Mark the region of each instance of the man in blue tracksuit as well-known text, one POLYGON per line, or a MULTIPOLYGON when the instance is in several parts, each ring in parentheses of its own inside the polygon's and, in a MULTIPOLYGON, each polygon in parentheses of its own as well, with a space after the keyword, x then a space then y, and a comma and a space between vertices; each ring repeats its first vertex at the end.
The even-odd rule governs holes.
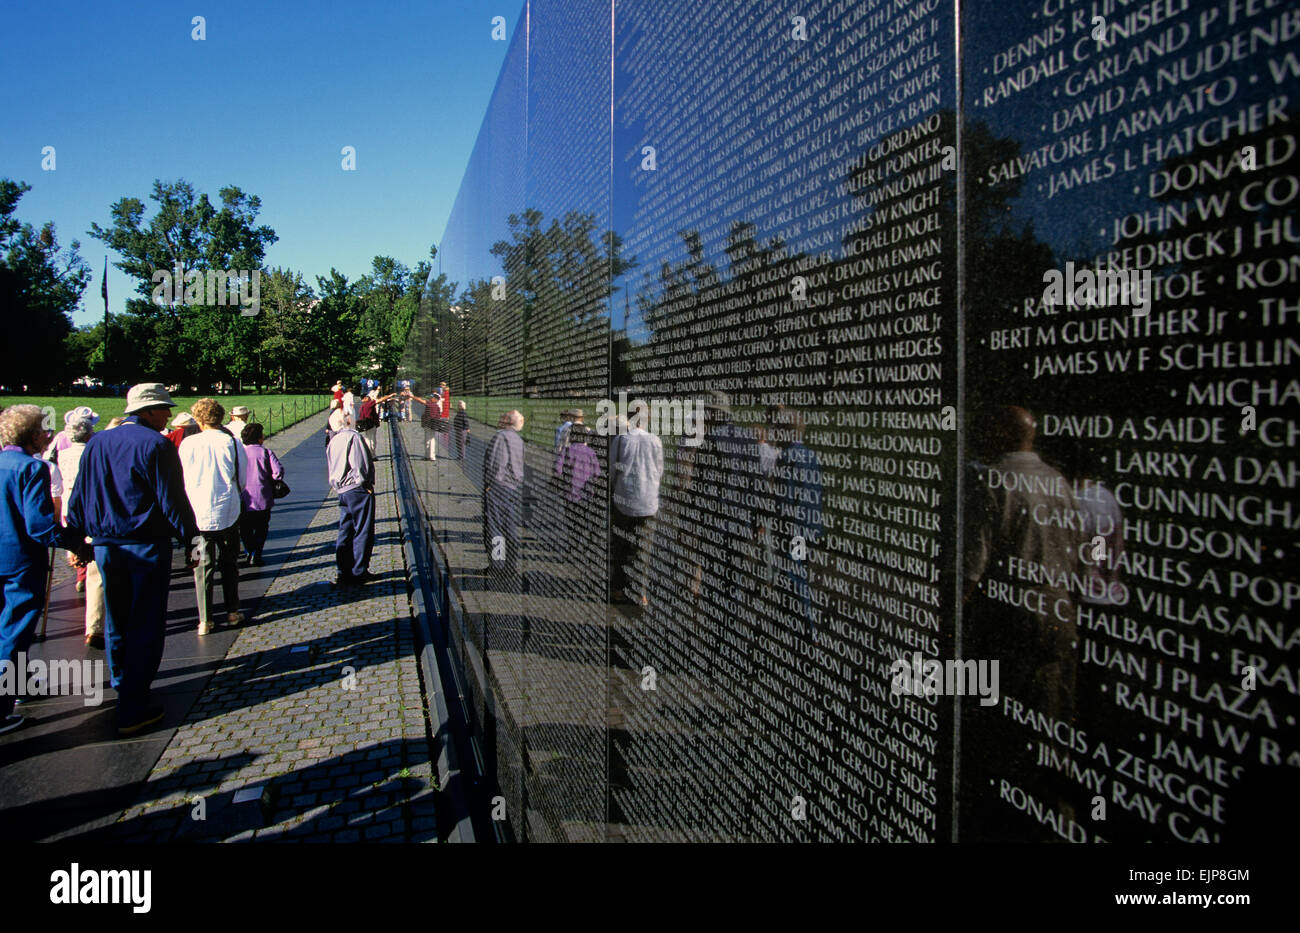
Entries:
MULTIPOLYGON (((57 545, 76 547, 76 540, 55 519, 48 466, 34 457, 49 443, 52 433, 42 428, 43 411, 35 405, 16 405, 0 413, 0 535, 0 663, 17 664, 17 655, 29 649, 44 607, 49 559, 48 548, 57 545)), ((0 734, 21 726, 24 718, 13 709, 22 688, 14 679, 11 689, 0 690, 0 734)))
POLYGON ((116 428, 95 434, 85 447, 68 509, 68 524, 93 540, 95 558, 103 577, 106 605, 106 648, 112 685, 118 694, 118 732, 128 736, 162 719, 165 710, 150 703, 150 687, 162 658, 173 539, 185 546, 197 535, 195 517, 185 492, 181 464, 175 447, 161 432, 175 404, 160 383, 133 385, 127 395, 126 420, 116 428))

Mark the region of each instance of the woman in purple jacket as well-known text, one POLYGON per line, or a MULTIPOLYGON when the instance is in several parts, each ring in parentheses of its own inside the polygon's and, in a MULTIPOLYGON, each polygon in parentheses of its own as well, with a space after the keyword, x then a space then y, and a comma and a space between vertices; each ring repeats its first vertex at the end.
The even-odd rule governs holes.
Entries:
POLYGON ((598 456, 588 444, 593 434, 590 427, 578 421, 569 428, 566 440, 567 444, 555 467, 556 476, 561 480, 564 495, 571 543, 581 549, 594 539, 595 509, 591 504, 594 498, 592 484, 601 474, 598 456))
POLYGON ((263 566, 262 552, 268 534, 270 513, 274 503, 274 482, 284 478, 283 466, 277 456, 262 445, 264 430, 260 423, 253 422, 243 427, 241 435, 248 461, 248 474, 244 479, 243 500, 244 512, 240 520, 240 532, 248 566, 263 566))

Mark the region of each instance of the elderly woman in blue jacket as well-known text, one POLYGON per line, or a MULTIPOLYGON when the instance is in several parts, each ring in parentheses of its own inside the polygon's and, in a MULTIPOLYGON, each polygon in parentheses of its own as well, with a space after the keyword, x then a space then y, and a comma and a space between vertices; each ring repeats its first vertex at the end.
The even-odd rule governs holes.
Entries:
POLYGON ((22 687, 14 679, 19 654, 29 649, 45 604, 50 547, 61 545, 82 553, 86 548, 57 520, 50 490, 50 474, 46 462, 35 458, 51 440, 51 433, 43 428, 43 411, 35 405, 15 405, 0 413, 0 596, 0 665, 8 669, 0 671, 0 734, 20 727, 24 718, 13 710, 22 687))

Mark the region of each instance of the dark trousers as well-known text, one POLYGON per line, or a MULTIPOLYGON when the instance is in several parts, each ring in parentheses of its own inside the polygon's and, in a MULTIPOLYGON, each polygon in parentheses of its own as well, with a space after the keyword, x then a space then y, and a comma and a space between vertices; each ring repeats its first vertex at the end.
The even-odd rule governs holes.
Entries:
MULTIPOLYGON (((612 525, 610 546, 611 566, 611 585, 614 592, 626 591, 629 584, 637 582, 636 578, 639 574, 639 568, 634 571, 634 567, 639 564, 642 545, 641 537, 649 530, 644 528, 651 516, 626 516, 615 507, 609 511, 612 525)), ((638 595, 649 595, 641 591, 638 595)))
POLYGON ((95 546, 95 559, 103 578, 106 614, 105 638, 111 685, 118 693, 118 713, 134 714, 148 707, 150 686, 157 672, 163 653, 172 550, 170 541, 95 546))
POLYGON ((213 606, 213 595, 216 573, 220 569, 224 605, 227 613, 239 611, 239 578, 238 565, 239 543, 239 522, 227 528, 219 531, 204 531, 200 533, 199 550, 199 562, 194 572, 200 622, 211 621, 213 606))
POLYGON ((340 517, 336 545, 336 561, 340 575, 346 577, 359 576, 367 572, 374 543, 375 513, 374 495, 364 489, 356 488, 339 494, 340 517))
POLYGON ((468 428, 463 428, 457 427, 455 430, 457 456, 458 459, 464 459, 465 449, 468 432, 468 428))
POLYGON ((483 506, 483 527, 484 547, 493 566, 499 569, 512 570, 518 568, 519 554, 518 524, 522 498, 521 489, 496 486, 489 486, 485 492, 483 506))
MULTIPOLYGON (((48 568, 42 565, 35 565, 12 573, 0 574, 0 661, 16 665, 18 653, 27 651, 31 644, 44 607, 48 568)), ((0 718, 8 716, 13 710, 15 701, 23 687, 17 683, 15 671, 14 692, 0 696, 0 718)))
POLYGON ((271 509, 245 511, 240 521, 240 532, 245 552, 252 557, 261 559, 266 539, 268 535, 271 509))

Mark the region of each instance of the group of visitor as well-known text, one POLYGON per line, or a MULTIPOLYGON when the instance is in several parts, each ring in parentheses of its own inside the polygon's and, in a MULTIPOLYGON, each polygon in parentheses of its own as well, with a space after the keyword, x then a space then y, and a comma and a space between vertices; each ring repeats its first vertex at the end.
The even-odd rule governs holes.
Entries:
MULTIPOLYGON (((111 683, 118 694, 118 734, 131 735, 163 718, 163 707, 151 701, 150 687, 162 657, 174 542, 186 548, 187 567, 194 572, 201 636, 216 629, 212 589, 220 571, 226 623, 236 625, 246 620, 238 605, 240 548, 246 566, 262 566, 273 501, 287 493, 282 462, 264 444, 264 430, 245 406, 234 406, 228 424, 221 403, 206 397, 168 424, 175 403, 161 383, 141 383, 128 390, 124 414, 96 433, 100 415, 84 405, 65 414, 63 430, 51 437, 41 407, 18 404, 0 412, 0 660, 11 664, 31 645, 48 605, 50 547, 64 547, 76 572, 78 592, 85 592, 85 644, 106 651, 111 683)), ((0 734, 21 726, 24 717, 15 711, 15 695, 0 696, 0 734)))

